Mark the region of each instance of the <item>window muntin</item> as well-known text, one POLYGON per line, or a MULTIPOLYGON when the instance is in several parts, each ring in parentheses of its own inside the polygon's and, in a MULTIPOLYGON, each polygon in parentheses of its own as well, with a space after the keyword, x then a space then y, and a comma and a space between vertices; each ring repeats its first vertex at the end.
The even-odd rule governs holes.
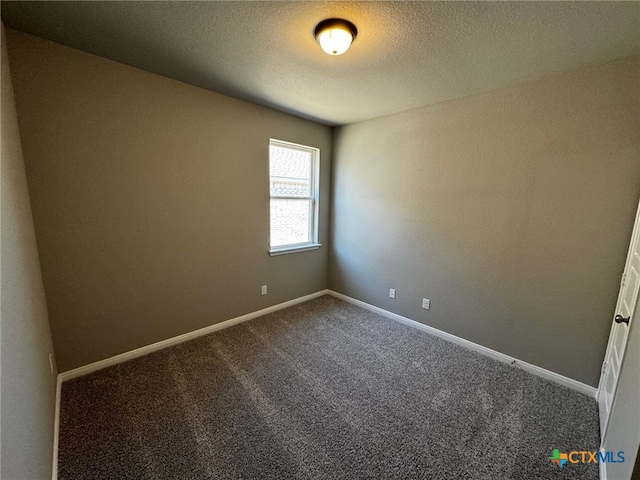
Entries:
POLYGON ((271 254, 319 247, 317 240, 318 180, 319 149, 271 139, 270 144, 269 166, 270 182, 270 250, 271 254))

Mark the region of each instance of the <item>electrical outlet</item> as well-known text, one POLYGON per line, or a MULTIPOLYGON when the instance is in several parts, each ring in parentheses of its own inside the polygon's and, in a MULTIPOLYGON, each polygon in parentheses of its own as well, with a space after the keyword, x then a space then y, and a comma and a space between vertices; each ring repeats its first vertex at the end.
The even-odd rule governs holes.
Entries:
POLYGON ((389 297, 393 299, 397 298, 396 297, 396 290, 392 288, 389 291, 389 297))
POLYGON ((422 303, 422 308, 428 310, 430 309, 430 300, 425 298, 423 298, 422 303))
POLYGON ((267 285, 262 285, 261 288, 261 295, 266 295, 267 293, 267 285))

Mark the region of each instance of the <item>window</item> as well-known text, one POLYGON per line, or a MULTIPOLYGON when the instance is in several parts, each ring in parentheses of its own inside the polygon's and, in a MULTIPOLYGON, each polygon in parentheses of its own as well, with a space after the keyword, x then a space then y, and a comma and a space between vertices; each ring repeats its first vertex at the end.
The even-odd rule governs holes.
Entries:
POLYGON ((270 139, 269 167, 270 185, 270 254, 274 255, 318 248, 317 224, 318 204, 318 177, 319 149, 276 140, 270 139))

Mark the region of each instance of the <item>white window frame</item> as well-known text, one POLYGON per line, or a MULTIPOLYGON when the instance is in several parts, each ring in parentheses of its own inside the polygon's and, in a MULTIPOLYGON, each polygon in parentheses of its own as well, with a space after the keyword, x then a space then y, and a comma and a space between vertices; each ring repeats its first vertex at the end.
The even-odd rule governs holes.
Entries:
MULTIPOLYGON (((312 155, 310 180, 311 196, 307 197, 283 196, 272 196, 270 187, 271 179, 271 175, 269 174, 269 229, 268 233, 269 243, 269 256, 279 255, 317 249, 322 245, 318 243, 318 224, 319 202, 319 180, 320 152, 319 148, 293 143, 271 138, 269 140, 269 147, 273 146, 303 151, 312 155), (310 199, 309 234, 310 241, 302 243, 284 245, 273 247, 271 245, 271 199, 310 199)), ((270 167, 271 157, 269 148, 269 173, 270 167)))

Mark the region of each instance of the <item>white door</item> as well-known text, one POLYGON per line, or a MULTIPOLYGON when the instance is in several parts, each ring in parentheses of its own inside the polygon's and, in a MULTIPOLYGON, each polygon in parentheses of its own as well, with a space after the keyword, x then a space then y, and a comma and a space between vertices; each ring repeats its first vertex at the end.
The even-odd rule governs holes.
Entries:
POLYGON ((630 330, 626 352, 621 368, 613 405, 609 414, 609 422, 606 435, 602 440, 602 452, 615 452, 614 456, 618 461, 614 463, 600 462, 600 480, 630 480, 632 476, 640 444, 640 377, 639 373, 640 369, 640 303, 636 302, 635 320, 630 330), (618 452, 624 452, 624 462, 619 461, 619 456, 618 452))
POLYGON ((627 343, 631 321, 633 316, 640 287, 640 204, 636 218, 622 280, 611 331, 598 391, 598 400, 600 417, 601 439, 605 439, 611 409, 613 404, 621 366, 627 343))

